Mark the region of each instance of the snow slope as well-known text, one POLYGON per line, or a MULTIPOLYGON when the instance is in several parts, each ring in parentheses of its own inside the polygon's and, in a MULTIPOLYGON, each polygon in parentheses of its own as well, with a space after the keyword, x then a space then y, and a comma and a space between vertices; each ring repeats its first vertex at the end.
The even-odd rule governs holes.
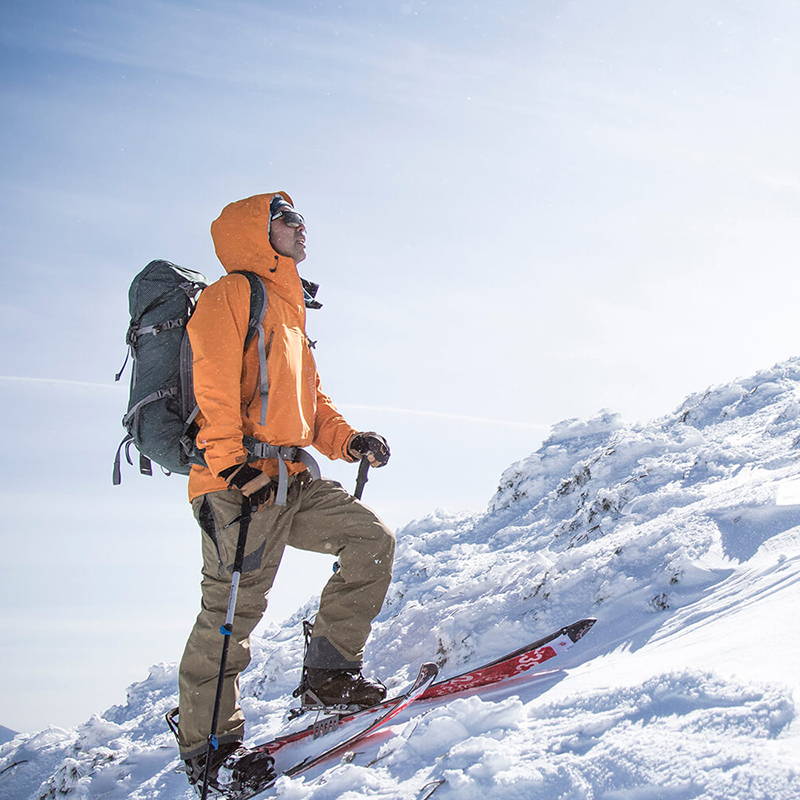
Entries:
MULTIPOLYGON (((506 470, 485 514, 462 517, 439 512, 399 530, 396 576, 368 649, 368 667, 398 690, 412 677, 419 661, 436 658, 445 676, 492 658, 577 619, 596 615, 598 624, 553 670, 492 692, 418 705, 387 733, 362 746, 352 758, 336 760, 294 780, 282 779, 273 794, 286 800, 389 798, 572 800, 797 800, 800 796, 800 726, 794 706, 800 690, 800 632, 794 618, 800 605, 800 358, 689 397, 674 413, 645 425, 626 425, 613 413, 559 423, 537 452, 506 470)), ((176 666, 162 663, 128 690, 127 700, 70 731, 53 728, 17 739, 0 747, 0 799, 101 798, 190 798, 161 715, 175 704, 176 666)), ((250 740, 260 741, 277 734, 298 677, 301 650, 300 620, 314 611, 309 606, 253 643, 254 659, 241 684, 250 740)))

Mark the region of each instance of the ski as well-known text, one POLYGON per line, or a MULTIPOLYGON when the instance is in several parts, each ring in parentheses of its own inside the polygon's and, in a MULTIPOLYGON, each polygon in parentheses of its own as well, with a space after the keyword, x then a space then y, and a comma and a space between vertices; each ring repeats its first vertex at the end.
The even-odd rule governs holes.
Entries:
POLYGON ((488 685, 520 675, 557 656, 583 637, 596 622, 596 618, 587 618, 562 628, 551 634, 482 666, 434 684, 418 699, 422 700, 436 698, 488 685))
MULTIPOLYGON (((347 750, 361 740, 368 737, 389 722, 422 696, 431 685, 438 673, 438 667, 432 663, 424 663, 411 687, 403 694, 372 709, 381 708, 384 712, 375 719, 368 721, 358 730, 345 739, 314 755, 309 756, 286 768, 279 768, 277 776, 267 780, 257 788, 250 787, 246 793, 235 793, 236 800, 247 800, 270 788, 280 776, 294 777, 347 750)), ((275 742, 269 742, 251 749, 250 753, 266 752, 272 755, 276 752, 275 742)), ((322 733, 328 733, 338 727, 341 722, 337 717, 334 725, 322 733)), ((347 717, 347 721, 352 721, 361 714, 354 714, 347 717)), ((311 735, 317 726, 310 726, 306 735, 311 735)), ((284 741, 281 746, 289 743, 284 741)))
MULTIPOLYGON (((523 674, 556 657, 582 638, 597 621, 593 618, 587 618, 564 627, 523 647, 485 664, 463 673, 431 684, 415 699, 422 700, 438 698, 489 685, 523 674)), ((273 754, 284 747, 312 736, 320 735, 321 726, 317 723, 297 731, 279 736, 260 746, 273 754)), ((402 699, 402 695, 369 708, 349 714, 329 718, 331 729, 363 716, 371 716, 392 707, 402 699)))
POLYGON ((328 734, 342 726, 361 720, 364 724, 348 737, 316 754, 310 755, 287 767, 278 767, 276 776, 266 780, 255 789, 251 787, 244 793, 236 792, 235 800, 247 800, 269 789, 281 775, 294 777, 349 749, 384 726, 414 702, 450 696, 461 692, 496 684, 529 672, 540 665, 556 657, 582 638, 597 623, 595 618, 586 618, 567 626, 492 661, 455 676, 434 683, 439 667, 431 663, 423 664, 416 679, 406 692, 369 708, 347 714, 333 714, 298 731, 279 736, 250 750, 251 753, 265 752, 274 757, 280 750, 289 745, 328 734))

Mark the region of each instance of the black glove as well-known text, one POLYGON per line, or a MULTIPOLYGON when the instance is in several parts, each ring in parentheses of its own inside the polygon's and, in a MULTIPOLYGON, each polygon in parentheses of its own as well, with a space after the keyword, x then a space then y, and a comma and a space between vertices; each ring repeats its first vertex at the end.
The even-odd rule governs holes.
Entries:
POLYGON ((266 505, 272 505, 277 489, 277 485, 273 479, 261 470, 246 463, 234 465, 221 471, 220 475, 228 484, 229 488, 236 489, 251 500, 251 508, 259 508, 266 505))
POLYGON ((353 436, 349 443, 348 448, 350 455, 357 459, 361 458, 366 456, 371 466, 376 467, 384 466, 388 461, 391 455, 389 446, 384 438, 375 432, 360 432, 353 436))

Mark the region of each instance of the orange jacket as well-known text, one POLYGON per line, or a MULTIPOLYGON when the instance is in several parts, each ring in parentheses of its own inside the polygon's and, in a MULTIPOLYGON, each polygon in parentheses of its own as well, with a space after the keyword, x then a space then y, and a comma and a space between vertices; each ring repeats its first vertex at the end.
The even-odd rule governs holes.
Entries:
MULTIPOLYGON (((320 388, 320 381, 305 331, 305 305, 302 285, 294 259, 277 254, 268 240, 269 206, 274 193, 258 195, 227 205, 212 224, 211 231, 217 256, 227 271, 244 270, 259 274, 267 287, 267 308, 263 320, 267 358, 268 395, 266 422, 262 424, 259 357, 257 335, 243 351, 250 313, 250 288, 246 276, 226 275, 204 290, 187 328, 193 352, 193 383, 199 408, 197 445, 204 450, 207 467, 193 466, 189 478, 189 499, 227 487, 219 472, 247 459, 243 436, 282 446, 313 446, 329 458, 355 461, 347 452, 347 444, 356 431, 348 424, 320 388)), ((277 475, 276 460, 254 461, 254 466, 277 475)), ((302 464, 289 463, 289 473, 306 469, 302 464)), ((292 202, 287 193, 279 192, 288 202, 292 202)))

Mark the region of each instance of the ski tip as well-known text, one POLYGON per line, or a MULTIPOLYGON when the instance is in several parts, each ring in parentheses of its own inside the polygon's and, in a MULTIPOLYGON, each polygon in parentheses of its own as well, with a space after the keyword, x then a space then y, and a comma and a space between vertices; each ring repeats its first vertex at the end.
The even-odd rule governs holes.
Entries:
POLYGON ((571 640, 572 642, 576 642, 582 638, 594 625, 597 622, 597 618, 585 618, 566 627, 563 631, 571 640))
POLYGON ((403 697, 416 697, 420 692, 425 690, 434 680, 438 674, 439 668, 434 662, 424 662, 421 665, 417 676, 413 683, 405 693, 403 697))
POLYGON ((415 683, 417 685, 432 681, 438 675, 439 669, 438 665, 432 662, 426 662, 421 665, 418 677, 415 683))

